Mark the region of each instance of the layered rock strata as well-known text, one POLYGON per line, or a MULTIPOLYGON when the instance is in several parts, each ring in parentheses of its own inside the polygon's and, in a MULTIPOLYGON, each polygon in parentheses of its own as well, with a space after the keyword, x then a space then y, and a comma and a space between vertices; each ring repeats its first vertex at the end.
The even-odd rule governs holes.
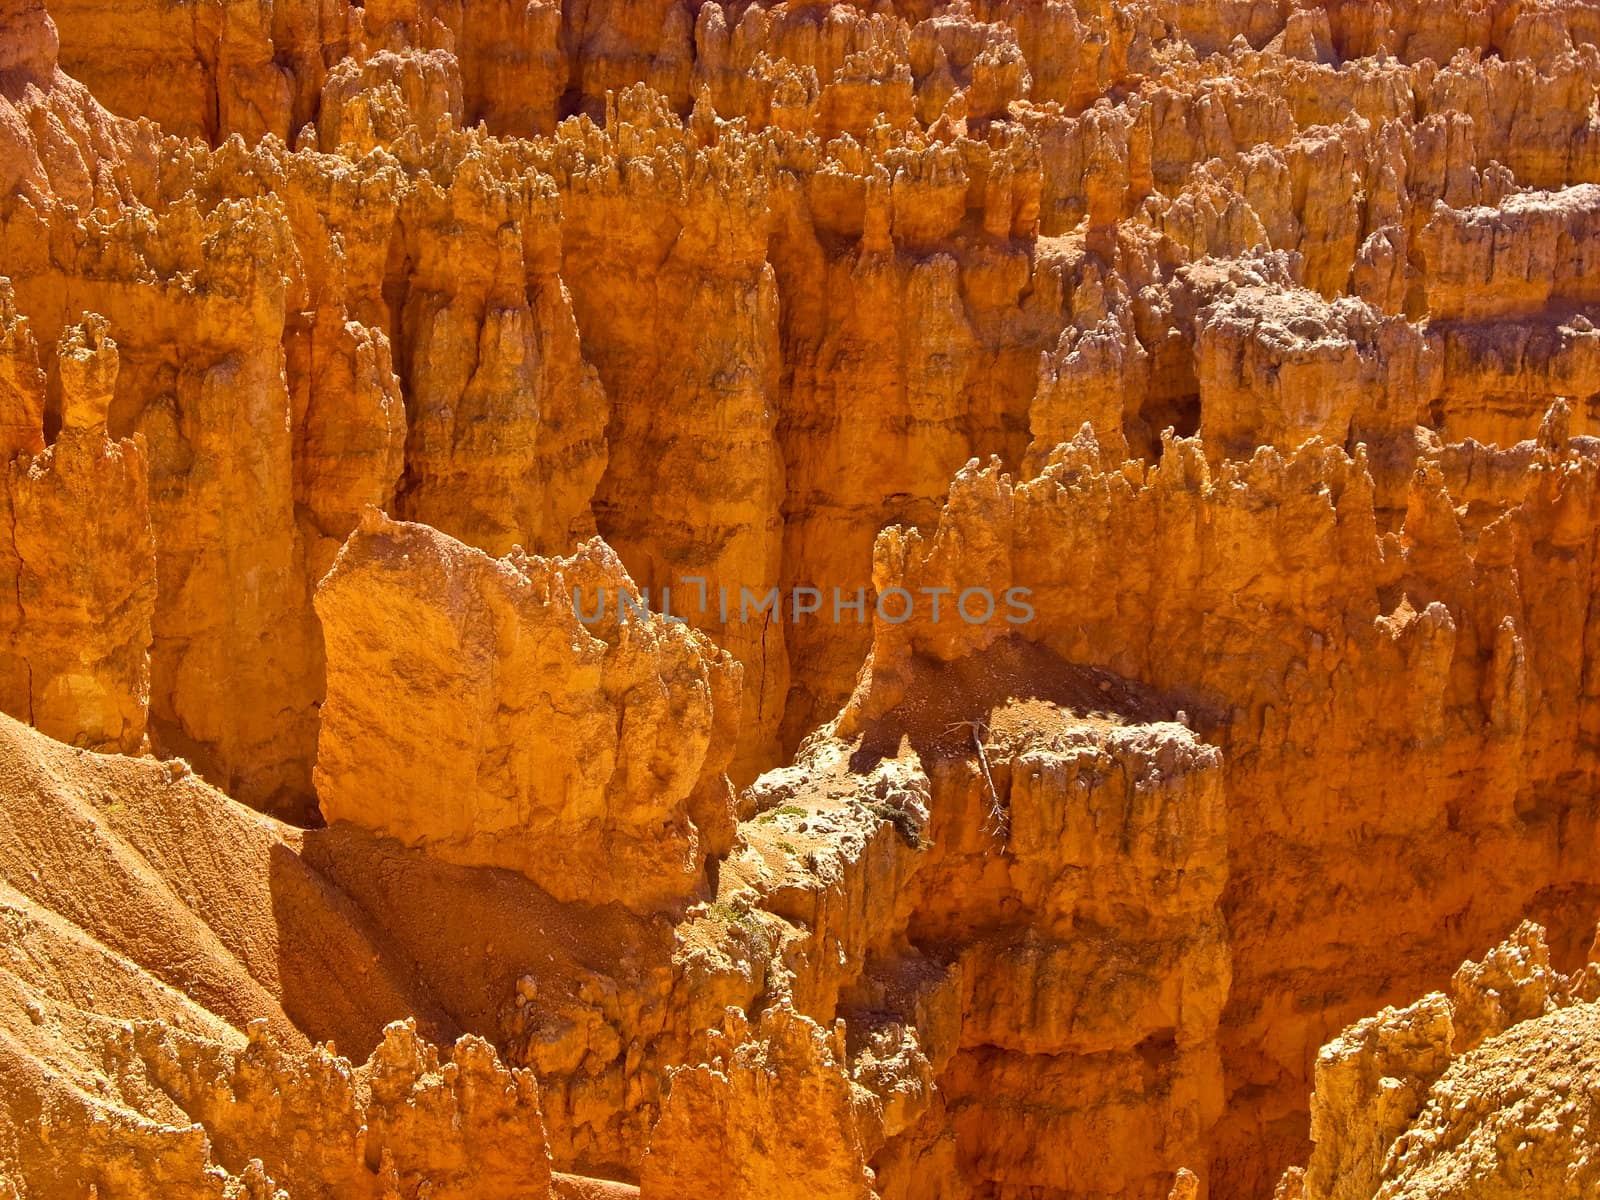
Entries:
POLYGON ((156 755, 166 766, 87 758, 5 726, 9 970, 32 990, 0 1027, 22 1079, 44 1079, 108 1168, 91 1178, 71 1138, 32 1139, 38 1092, 7 1091, 2 1175, 19 1195, 163 1194, 161 1138, 196 1194, 508 1188, 499 1144, 546 1145, 551 1166, 666 1195, 765 1194, 796 1178, 814 1195, 932 1197, 1261 1196, 1297 1160, 1314 1195, 1477 1187, 1525 1141, 1533 1176, 1582 1151, 1580 1106, 1550 1107, 1548 1144, 1481 1097, 1521 1084, 1496 1039, 1581 1084, 1583 1006, 1535 1014, 1499 957, 1399 1022, 1358 1028, 1324 1071, 1316 1049, 1360 1016, 1443 987, 1460 961, 1535 918, 1564 972, 1594 925, 1596 488, 1600 337, 1593 323, 1600 23, 1583 3, 812 3, 197 3, 0 2, 0 710, 80 749, 156 755), (364 1058, 408 1015, 424 1040, 466 1042, 455 1067, 396 1032, 417 1098, 380 1101, 364 1058), (311 1078, 343 1098, 270 1127, 233 1124, 262 1077, 283 1096, 311 1078), (432 1114, 403 1136, 382 1131, 401 1109, 432 1114), (328 1135, 323 1159, 284 1152, 328 1135))

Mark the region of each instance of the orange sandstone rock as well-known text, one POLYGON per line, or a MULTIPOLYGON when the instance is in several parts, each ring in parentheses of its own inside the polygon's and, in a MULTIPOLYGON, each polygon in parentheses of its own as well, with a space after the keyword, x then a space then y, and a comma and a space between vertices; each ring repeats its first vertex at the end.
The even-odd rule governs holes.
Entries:
POLYGON ((1437 992, 1410 1006, 1358 1022, 1320 1052, 1312 1104, 1313 1152, 1308 1167, 1287 1172, 1277 1194, 1314 1200, 1325 1197, 1540 1196, 1579 1195, 1592 1186, 1594 1153, 1590 1128, 1586 1064, 1597 1014, 1593 1001, 1578 1000, 1569 989, 1583 978, 1551 971, 1542 927, 1526 922, 1479 963, 1464 963, 1448 997, 1437 992))
POLYGON ((43 446, 44 397, 28 385, 39 382, 27 350, 26 327, 19 321, 11 327, 18 358, 11 422, 20 454, 10 464, 5 490, 5 517, 10 530, 3 557, 10 586, 0 586, 8 631, 0 705, 62 741, 134 754, 142 748, 150 690, 151 619, 156 589, 144 449, 139 442, 107 438, 106 419, 118 370, 118 352, 99 317, 91 317, 62 336, 53 380, 53 416, 60 426, 51 445, 43 446))
POLYGON ((515 868, 559 898, 600 903, 617 900, 641 911, 680 902, 698 891, 707 858, 725 851, 732 828, 731 794, 723 772, 729 759, 738 667, 702 637, 643 609, 621 563, 600 543, 591 543, 570 560, 545 560, 514 553, 498 561, 420 525, 392 523, 370 509, 318 588, 317 607, 327 648, 328 694, 322 710, 317 779, 323 814, 330 821, 349 821, 458 862, 515 868))
POLYGON ((798 1013, 780 1008, 765 1013, 746 1038, 713 1042, 710 1064, 682 1069, 674 1077, 642 1169, 640 1196, 667 1199, 714 1195, 752 1199, 795 1188, 816 1197, 865 1200, 873 1194, 854 1115, 856 1090, 842 1069, 842 1050, 827 1032, 798 1013))
MULTIPOLYGON (((236 798, 324 830, 274 826, 153 765, 96 769, 17 730, 4 781, 8 1067, 70 1079, 67 1123, 106 1164, 101 1194, 255 1194, 312 1188, 318 1135, 341 1187, 516 1189, 424 1121, 387 1166, 349 1155, 348 1129, 383 1124, 366 1099, 258 1130, 221 1104, 197 1133, 102 1022, 167 1020, 173 1055, 234 1084, 250 1019, 272 1022, 275 1096, 358 1077, 308 1044, 334 1034, 359 1057, 405 1014, 435 1043, 471 1031, 541 1077, 544 1138, 556 1167, 696 1192, 811 1185, 901 1199, 1263 1195, 1287 1162, 1309 1162, 1284 1191, 1493 1194, 1496 1163, 1582 1187, 1586 971, 1564 976, 1594 918, 1595 510, 1600 343, 1592 318, 1600 21, 1573 0, 898 3, 136 3, 0 1, 0 491, 0 708, 67 742, 186 760, 236 798), (933 619, 925 589, 1026 589, 1027 621, 933 619), (575 586, 670 601, 692 626, 578 619, 575 586), (740 612, 740 600, 812 586, 862 604, 812 620, 740 612), (1354 1029, 1320 1067, 1316 1049, 1357 1018, 1451 986, 1448 1038, 1436 1000, 1354 1029), (1535 1116, 1492 1095, 1545 1086, 1492 1048, 1503 1041, 1557 1081, 1535 1116), (871 614, 892 587, 916 600, 902 625, 871 614), (1456 965, 1531 917, 1540 921, 1475 965, 1456 965), (783 1123, 791 1085, 810 1123, 783 1123)), ((47 1194, 5 1153, 0 1194, 47 1194)), ((0 1145, 39 1150, 13 1115, 0 1145)))

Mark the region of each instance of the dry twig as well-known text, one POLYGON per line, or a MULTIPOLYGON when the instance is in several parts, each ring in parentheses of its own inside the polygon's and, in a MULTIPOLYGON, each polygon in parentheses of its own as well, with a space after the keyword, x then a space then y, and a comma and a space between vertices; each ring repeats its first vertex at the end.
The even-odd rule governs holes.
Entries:
POLYGON ((947 727, 947 734, 963 728, 970 732, 990 798, 989 809, 984 828, 992 836, 998 837, 1003 847, 1008 843, 1010 822, 1009 811, 1000 798, 993 780, 983 741, 988 732, 987 728, 980 720, 958 721, 947 727))

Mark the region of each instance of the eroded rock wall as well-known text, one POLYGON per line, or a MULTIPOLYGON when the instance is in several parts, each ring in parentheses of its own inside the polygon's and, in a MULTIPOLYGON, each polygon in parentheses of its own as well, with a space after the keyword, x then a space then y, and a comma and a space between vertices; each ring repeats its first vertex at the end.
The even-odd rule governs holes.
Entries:
POLYGON ((721 857, 731 844, 734 819, 725 769, 733 751, 739 688, 738 665, 701 636, 646 610, 613 552, 596 540, 568 559, 491 558, 426 526, 391 522, 370 508, 318 588, 316 603, 329 658, 327 697, 322 706, 317 781, 322 813, 329 822, 347 821, 459 863, 513 867, 562 900, 623 903, 647 912, 698 893, 708 858, 721 857))
POLYGON ((1600 392, 1592 291, 1600 28, 1584 4, 1277 3, 684 4, 198 3, 178 7, 0 0, 0 417, 11 542, 0 541, 0 707, 68 743, 184 758, 238 799, 298 821, 336 820, 307 850, 429 980, 383 1015, 427 1014, 434 1041, 468 1028, 541 1076, 554 1163, 682 1188, 699 1167, 657 1164, 697 1113, 736 1125, 760 1108, 764 1063, 809 1078, 806 1108, 837 1154, 721 1129, 748 1190, 813 1160, 831 1188, 897 1195, 1163 1195, 1179 1165, 1217 1198, 1258 1194, 1303 1150, 1316 1047, 1355 1017, 1441 985, 1458 961, 1534 914, 1564 962, 1593 917, 1595 398, 1600 392), (874 617, 888 588, 1029 588, 1029 621, 874 617), (670 604, 691 625, 584 626, 567 596, 573 582, 670 604), (465 972, 435 913, 500 888, 542 917, 529 929, 483 900, 465 972), (988 668, 1037 664, 1033 710, 984 693, 988 668), (825 607, 805 620, 787 601, 813 585, 825 607))
MULTIPOLYGON (((1222 1025, 1230 1088, 1267 1088, 1256 1105, 1233 1107, 1216 1135, 1218 1156, 1255 1154, 1281 1118, 1271 1095, 1298 1092, 1308 1064, 1295 1043, 1338 1017, 1343 1000, 1286 1011, 1282 1001, 1324 974, 1383 993, 1398 977, 1437 978, 1467 927, 1493 931, 1547 905, 1568 929, 1581 920, 1593 893, 1571 837, 1590 820, 1587 685, 1572 671, 1584 652, 1585 595, 1594 557, 1587 517, 1571 526, 1563 515, 1588 504, 1596 465, 1583 441, 1535 449, 1523 459, 1519 496, 1490 527, 1463 529, 1435 459, 1418 458, 1400 531, 1379 534, 1367 461, 1313 443, 1286 457, 1267 449, 1213 477, 1200 443, 1169 440, 1159 467, 1105 465, 1088 436, 1058 451, 1039 479, 1016 485, 992 467, 964 470, 936 531, 886 531, 878 545, 879 588, 1028 586, 1037 617, 1018 631, 1066 658, 1156 683, 1222 751, 1227 789, 1231 990, 1222 1025), (1398 936, 1411 947, 1403 966, 1384 951, 1398 936), (1407 915, 1379 927, 1377 911, 1407 915)), ((870 666, 839 724, 844 733, 903 702, 920 656, 947 662, 990 652, 1003 626, 931 621, 927 595, 914 621, 878 622, 870 666)))
POLYGON ((1453 977, 1449 993, 1433 992, 1403 1009, 1389 1008, 1350 1027, 1318 1053, 1312 1106, 1313 1149, 1307 1166, 1286 1171, 1275 1194, 1295 1200, 1341 1197, 1458 1196, 1579 1196, 1595 1186, 1588 1075, 1596 1017, 1595 964, 1591 961, 1567 975, 1552 969, 1544 928, 1527 921, 1480 961, 1466 961, 1453 977))

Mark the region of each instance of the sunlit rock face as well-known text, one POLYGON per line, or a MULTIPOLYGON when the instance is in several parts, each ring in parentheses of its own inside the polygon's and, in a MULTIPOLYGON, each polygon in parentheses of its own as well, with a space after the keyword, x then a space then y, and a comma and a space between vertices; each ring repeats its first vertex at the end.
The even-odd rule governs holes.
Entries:
POLYGON ((1593 946, 1585 963, 1567 975, 1553 968, 1544 928, 1526 921, 1479 961, 1467 961, 1453 974, 1446 992, 1433 992, 1403 1008, 1390 1007, 1349 1027, 1317 1054, 1312 1110, 1313 1147, 1308 1165, 1287 1169, 1275 1194, 1295 1200, 1329 1197, 1577 1196, 1594 1187, 1596 1175, 1591 1082, 1600 984, 1593 946))
POLYGON ((0 1197, 883 1197, 887 1200, 1223 1200, 1588 1194, 1597 824, 1600 548, 1600 14, 1579 0, 695 2, 0 0, 0 1197))

